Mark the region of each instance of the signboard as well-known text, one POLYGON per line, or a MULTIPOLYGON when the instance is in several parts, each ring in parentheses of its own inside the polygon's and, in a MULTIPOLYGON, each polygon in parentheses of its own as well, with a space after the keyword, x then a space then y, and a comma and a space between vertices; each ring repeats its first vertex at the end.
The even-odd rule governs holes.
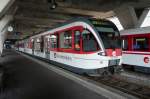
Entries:
POLYGON ((110 23, 106 21, 98 20, 90 20, 90 22, 94 25, 110 25, 110 23))

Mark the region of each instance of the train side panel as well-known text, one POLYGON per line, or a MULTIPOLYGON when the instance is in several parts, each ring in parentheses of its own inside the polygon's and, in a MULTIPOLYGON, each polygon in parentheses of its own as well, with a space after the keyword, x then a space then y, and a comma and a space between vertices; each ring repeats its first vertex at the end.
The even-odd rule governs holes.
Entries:
POLYGON ((149 63, 150 56, 150 52, 146 53, 145 54, 146 55, 143 55, 144 53, 139 52, 135 53, 124 51, 123 54, 123 64, 135 65, 136 66, 141 66, 150 68, 150 61, 149 63))

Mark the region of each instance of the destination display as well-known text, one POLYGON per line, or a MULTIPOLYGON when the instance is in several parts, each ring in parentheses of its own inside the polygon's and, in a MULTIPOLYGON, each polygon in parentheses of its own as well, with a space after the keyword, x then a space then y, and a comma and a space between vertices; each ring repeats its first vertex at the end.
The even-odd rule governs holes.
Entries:
POLYGON ((94 25, 110 25, 110 23, 106 21, 96 20, 90 20, 90 22, 94 25))

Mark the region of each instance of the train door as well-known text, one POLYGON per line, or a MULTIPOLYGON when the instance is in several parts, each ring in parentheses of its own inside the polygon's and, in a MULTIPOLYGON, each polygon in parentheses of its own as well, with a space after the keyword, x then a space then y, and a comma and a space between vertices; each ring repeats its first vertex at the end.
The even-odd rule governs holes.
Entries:
POLYGON ((49 35, 45 37, 44 40, 45 51, 45 55, 46 59, 50 59, 50 35, 49 35))
POLYGON ((77 28, 73 29, 73 33, 74 37, 73 35, 74 39, 74 49, 77 53, 78 52, 82 51, 82 43, 81 38, 82 28, 80 27, 81 28, 77 28))

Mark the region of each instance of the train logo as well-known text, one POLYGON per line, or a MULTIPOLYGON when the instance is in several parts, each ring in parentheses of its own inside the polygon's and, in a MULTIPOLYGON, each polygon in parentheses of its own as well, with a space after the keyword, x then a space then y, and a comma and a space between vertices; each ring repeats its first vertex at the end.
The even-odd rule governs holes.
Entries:
POLYGON ((149 63, 150 60, 149 57, 144 57, 144 61, 145 63, 149 63))

